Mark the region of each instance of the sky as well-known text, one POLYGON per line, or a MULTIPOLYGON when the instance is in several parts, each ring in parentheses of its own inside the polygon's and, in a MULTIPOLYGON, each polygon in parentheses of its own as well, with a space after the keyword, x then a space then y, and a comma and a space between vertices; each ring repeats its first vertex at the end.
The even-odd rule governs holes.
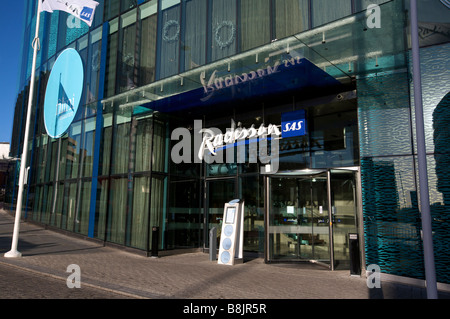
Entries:
POLYGON ((0 108, 1 112, 0 121, 0 142, 11 142, 11 137, 13 120, 15 104, 18 92, 18 83, 20 71, 20 62, 23 38, 23 32, 24 10, 25 0, 12 0, 8 1, 2 0, 2 12, 7 13, 3 15, 0 21, 0 108))

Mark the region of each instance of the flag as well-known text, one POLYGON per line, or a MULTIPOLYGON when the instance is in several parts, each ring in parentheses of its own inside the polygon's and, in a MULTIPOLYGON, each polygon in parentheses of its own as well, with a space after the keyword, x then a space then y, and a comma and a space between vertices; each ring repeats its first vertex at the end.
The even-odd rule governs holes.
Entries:
POLYGON ((445 5, 446 7, 450 9, 450 0, 441 0, 441 3, 445 5))
POLYGON ((95 1, 91 0, 38 0, 41 1, 40 12, 44 11, 51 12, 55 10, 59 10, 64 11, 78 18, 86 23, 91 26, 96 8, 99 3, 95 1))

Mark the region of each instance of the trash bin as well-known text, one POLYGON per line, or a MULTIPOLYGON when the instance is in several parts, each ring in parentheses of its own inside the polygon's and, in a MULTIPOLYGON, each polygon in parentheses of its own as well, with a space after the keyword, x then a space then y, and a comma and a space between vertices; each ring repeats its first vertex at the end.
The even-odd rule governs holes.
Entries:
POLYGON ((159 227, 152 227, 152 242, 151 257, 158 257, 159 245, 159 227))
POLYGON ((358 234, 353 233, 349 233, 349 244, 350 266, 350 275, 359 276, 361 275, 361 270, 360 251, 358 234))

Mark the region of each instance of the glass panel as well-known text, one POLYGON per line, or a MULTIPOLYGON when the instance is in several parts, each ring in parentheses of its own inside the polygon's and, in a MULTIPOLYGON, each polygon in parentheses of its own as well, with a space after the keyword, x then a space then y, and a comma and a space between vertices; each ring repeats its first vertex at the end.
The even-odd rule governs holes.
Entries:
POLYGON ((189 70, 205 64, 206 60, 206 50, 207 36, 206 32, 207 28, 207 1, 203 0, 195 0, 191 1, 186 1, 186 8, 185 12, 186 18, 186 23, 184 31, 184 45, 181 47, 184 52, 184 64, 185 62, 184 70, 189 70))
POLYGON ((110 171, 111 148, 112 148, 112 118, 113 117, 111 113, 107 113, 109 114, 104 114, 103 129, 102 137, 101 144, 102 142, 99 163, 99 175, 109 175, 110 171))
POLYGON ((141 43, 140 62, 139 85, 143 85, 151 83, 155 81, 156 52, 157 18, 157 14, 149 17, 142 20, 141 27, 141 43))
MULTIPOLYGON (((86 103, 91 103, 97 101, 98 95, 98 91, 100 75, 101 51, 101 44, 102 28, 99 28, 90 34, 92 44, 89 51, 90 53, 87 73, 86 90, 86 103)), ((95 113, 95 109, 90 112, 86 115, 88 116, 95 113)))
MULTIPOLYGON (((279 141, 280 153, 280 162, 279 171, 294 170, 298 170, 308 168, 349 167, 357 166, 359 163, 359 145, 358 124, 357 103, 355 99, 352 99, 344 101, 320 104, 313 102, 313 106, 306 108, 306 134, 303 136, 284 138, 279 141)), ((269 123, 281 123, 281 115, 279 110, 277 114, 269 114, 269 123)), ((299 106, 305 106, 298 102, 299 106)))
POLYGON ((136 10, 133 10, 126 14, 121 17, 122 31, 121 48, 120 52, 119 71, 119 93, 135 88, 137 85, 137 78, 135 78, 136 73, 135 70, 135 65, 136 58, 135 54, 136 42, 136 10))
POLYGON ((90 206, 91 190, 91 182, 89 181, 87 182, 82 182, 81 185, 80 196, 80 200, 78 203, 77 214, 75 220, 75 232, 85 235, 88 235, 89 219, 90 206))
POLYGON ((269 259, 275 260, 279 259, 298 260, 316 260, 327 263, 330 261, 329 244, 329 229, 327 179, 326 175, 314 175, 316 176, 294 177, 275 177, 270 179, 269 229, 269 239, 270 243, 269 252, 269 259))
POLYGON ((153 162, 152 170, 159 172, 166 172, 166 124, 155 119, 153 126, 153 149, 147 149, 152 152, 152 164, 153 162))
POLYGON ((421 226, 415 175, 414 170, 414 161, 413 156, 386 157, 362 158, 361 163, 361 175, 365 239, 366 250, 365 255, 367 264, 377 264, 385 272, 401 276, 408 276, 416 278, 423 278, 423 257, 422 244, 420 232, 421 226))
POLYGON ((152 141, 152 126, 153 118, 148 117, 146 118, 136 120, 138 121, 133 121, 133 131, 135 131, 135 137, 133 140, 135 143, 134 148, 136 152, 135 159, 134 168, 136 172, 149 171, 151 170, 152 141))
POLYGON ((240 186, 241 198, 245 199, 244 216, 244 250, 248 251, 264 253, 264 190, 262 177, 254 175, 256 176, 242 176, 240 179, 240 186))
POLYGON ((96 118, 91 118, 84 121, 84 146, 81 151, 81 155, 82 159, 81 159, 83 167, 82 170, 82 175, 87 177, 92 175, 93 166, 94 146, 95 136, 95 132, 96 118))
POLYGON ((357 105, 356 100, 350 100, 338 103, 332 103, 324 105, 318 105, 308 110, 310 114, 307 128, 310 133, 309 143, 311 152, 311 168, 344 167, 349 167, 359 165, 359 147, 358 128, 357 105))
POLYGON ((113 149, 112 164, 112 174, 123 173, 128 173, 128 167, 130 147, 130 138, 131 120, 129 117, 118 114, 116 116, 116 124, 115 128, 113 149))
POLYGON ((312 228, 312 235, 313 237, 310 242, 312 245, 313 259, 325 262, 330 262, 330 254, 329 250, 330 246, 329 239, 329 224, 328 203, 327 176, 315 176, 311 178, 312 198, 312 219, 313 223, 312 228))
POLYGON ((310 183, 299 180, 295 178, 270 178, 270 185, 269 224, 269 229, 268 233, 270 242, 270 246, 269 251, 271 260, 284 259, 298 259, 303 258, 312 259, 312 244, 309 243, 312 238, 311 202, 310 183), (298 197, 301 197, 301 202, 298 197))
POLYGON ((312 23, 313 27, 316 27, 332 21, 334 21, 349 15, 352 13, 352 0, 336 0, 332 1, 326 0, 312 0, 311 3, 312 19, 312 23))
POLYGON ((122 0, 122 6, 121 11, 124 12, 132 8, 136 5, 137 1, 135 0, 122 0))
POLYGON ((76 199, 77 183, 66 183, 64 187, 64 200, 62 209, 63 209, 62 213, 61 228, 66 230, 73 231, 75 214, 76 214, 76 199))
POLYGON ((49 138, 45 135, 40 136, 40 144, 41 144, 38 150, 39 155, 38 160, 36 172, 37 178, 36 176, 36 181, 37 183, 41 183, 45 181, 45 177, 46 169, 49 164, 51 161, 51 147, 49 147, 48 142, 49 138))
POLYGON ((43 192, 43 187, 39 187, 39 186, 35 188, 34 198, 34 202, 31 207, 32 207, 32 220, 36 221, 37 219, 38 221, 41 209, 42 200, 43 192))
POLYGON ((121 0, 104 0, 104 11, 105 21, 107 21, 116 16, 120 13, 119 12, 121 0))
POLYGON ((358 92, 378 92, 380 93, 358 94, 359 129, 361 157, 368 156, 399 155, 403 155, 412 154, 411 137, 411 130, 408 80, 408 76, 405 72, 399 74, 379 75, 362 78, 357 79, 357 86, 358 92))
MULTIPOLYGON (((116 81, 117 58, 118 48, 118 32, 109 35, 109 47, 107 55, 107 60, 105 80, 105 96, 108 97, 115 95, 116 81)), ((110 30, 112 32, 112 25, 110 30)))
POLYGON ((150 187, 150 177, 135 177, 133 180, 134 185, 133 190, 133 208, 131 224, 131 246, 142 249, 147 249, 146 244, 149 230, 148 226, 149 218, 150 187))
POLYGON ((81 136, 82 122, 76 122, 71 125, 69 129, 69 133, 67 139, 65 140, 66 144, 65 152, 60 155, 65 156, 66 165, 65 169, 65 175, 62 175, 68 178, 78 178, 78 172, 80 164, 81 154, 81 136))
POLYGON ((275 19, 274 23, 275 35, 275 39, 280 39, 303 31, 308 29, 309 23, 309 19, 308 0, 275 0, 275 19))
POLYGON ((60 148, 59 153, 59 163, 58 161, 57 166, 56 171, 59 167, 59 172, 55 172, 58 176, 57 180, 60 181, 65 179, 66 177, 66 161, 67 161, 66 157, 68 141, 67 135, 65 135, 59 139, 60 146, 58 145, 56 146, 57 150, 57 155, 58 153, 58 148, 60 148))
POLYGON ((106 221, 108 205, 109 180, 105 179, 98 179, 97 195, 96 216, 96 223, 94 233, 94 237, 103 240, 105 239, 106 231, 106 221))
POLYGON ((349 242, 348 233, 357 233, 356 210, 356 195, 355 172, 340 170, 331 170, 331 181, 332 217, 334 248, 334 258, 336 270, 337 268, 344 267, 348 270, 350 257, 348 244, 349 242))
POLYGON ((108 217, 108 225, 107 240, 115 243, 124 244, 125 242, 125 229, 126 225, 127 205, 127 198, 128 190, 127 192, 128 183, 127 178, 121 179, 111 179, 110 197, 110 201, 108 217))
POLYGON ((58 159, 58 154, 59 140, 56 140, 52 139, 51 146, 51 159, 47 165, 48 171, 47 170, 48 181, 52 181, 55 180, 55 176, 58 159))
MULTIPOLYGON (((423 0, 417 2, 418 8, 418 15, 420 35, 419 40, 421 48, 441 43, 448 43, 450 39, 450 35, 449 31, 450 27, 450 17, 449 2, 446 0, 437 1, 423 0)), ((409 9, 409 0, 405 0, 405 7, 409 9)))
POLYGON ((236 53, 236 20, 236 1, 222 0, 214 0, 212 3, 211 30, 208 31, 211 36, 211 61, 215 61, 222 58, 232 55, 236 53))
POLYGON ((264 44, 270 42, 270 4, 269 0, 240 0, 240 50, 244 51, 264 44))
POLYGON ((167 234, 167 247, 171 249, 191 247, 197 247, 200 245, 202 221, 201 212, 200 181, 185 181, 183 182, 174 182, 170 184, 169 199, 169 205, 170 205, 166 230, 167 234))
MULTIPOLYGON (((448 234, 448 229, 450 229, 450 220, 448 217, 450 213, 450 145, 449 139, 450 135, 440 132, 439 137, 439 141, 435 142, 436 152, 434 155, 428 155, 427 159, 429 183, 429 191, 431 207, 433 238, 436 270, 437 282, 450 283, 450 276, 447 270, 449 257, 450 238, 448 234)), ((439 106, 445 108, 447 113, 450 106, 450 94, 447 94, 447 100, 446 105, 443 104, 439 106)))
MULTIPOLYGON (((420 49, 421 68, 422 78, 421 76, 423 95, 427 97, 423 100, 423 109, 425 121, 425 129, 426 147, 427 153, 440 153, 442 150, 442 145, 436 145, 445 136, 448 125, 448 104, 450 90, 447 84, 450 82, 450 74, 448 65, 450 60, 450 43, 446 44, 420 49)), ((413 93, 414 85, 410 85, 411 106, 414 111, 414 104, 413 93)), ((412 58, 410 53, 409 55, 410 66, 409 71, 412 72, 412 58)), ((412 112, 413 124, 415 120, 415 111, 412 112)), ((416 138, 414 137, 414 144, 416 150, 416 138)), ((450 14, 450 9, 446 9, 450 14)))
MULTIPOLYGON (((217 230, 217 247, 219 247, 220 234, 221 234, 224 205, 235 198, 236 194, 235 189, 235 179, 229 179, 225 180, 210 181, 208 182, 207 191, 208 206, 207 213, 207 229, 208 233, 215 226, 217 230)), ((205 239, 205 246, 208 247, 209 245, 209 234, 205 239)))
POLYGON ((63 183, 58 183, 56 197, 56 205, 55 209, 51 218, 51 224, 52 226, 61 227, 62 218, 63 212, 64 207, 63 209, 65 187, 63 183))
POLYGON ((50 224, 50 221, 52 209, 53 205, 54 187, 53 185, 49 185, 48 187, 47 185, 47 192, 46 203, 44 207, 45 216, 42 217, 42 222, 47 225, 50 224))
MULTIPOLYGON (((165 219, 165 205, 166 201, 165 194, 166 194, 165 187, 165 177, 152 177, 151 191, 150 198, 151 198, 150 207, 150 227, 159 227, 159 242, 160 244, 159 249, 163 249, 165 246, 164 238, 165 234, 165 230, 162 226, 165 219)), ((152 247, 152 236, 149 236, 149 247, 152 247)))
POLYGON ((161 12, 162 33, 161 38, 162 38, 160 52, 160 71, 159 78, 164 78, 179 73, 179 60, 180 38, 181 27, 180 18, 180 4, 169 8, 161 12))

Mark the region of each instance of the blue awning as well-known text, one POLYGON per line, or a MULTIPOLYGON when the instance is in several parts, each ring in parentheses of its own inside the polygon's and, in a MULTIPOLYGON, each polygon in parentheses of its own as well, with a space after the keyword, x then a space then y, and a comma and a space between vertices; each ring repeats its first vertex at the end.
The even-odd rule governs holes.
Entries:
POLYGON ((201 80, 202 87, 189 91, 178 94, 152 102, 146 105, 149 109, 167 113, 188 110, 194 108, 205 108, 212 105, 228 104, 241 101, 255 97, 261 98, 287 92, 294 92, 298 94, 307 93, 316 90, 338 90, 343 86, 340 82, 326 72, 316 66, 305 58, 292 58, 283 62, 277 61, 270 65, 269 63, 266 67, 248 71, 244 68, 234 71, 224 71, 214 70, 209 74, 205 74, 205 78, 201 80))

